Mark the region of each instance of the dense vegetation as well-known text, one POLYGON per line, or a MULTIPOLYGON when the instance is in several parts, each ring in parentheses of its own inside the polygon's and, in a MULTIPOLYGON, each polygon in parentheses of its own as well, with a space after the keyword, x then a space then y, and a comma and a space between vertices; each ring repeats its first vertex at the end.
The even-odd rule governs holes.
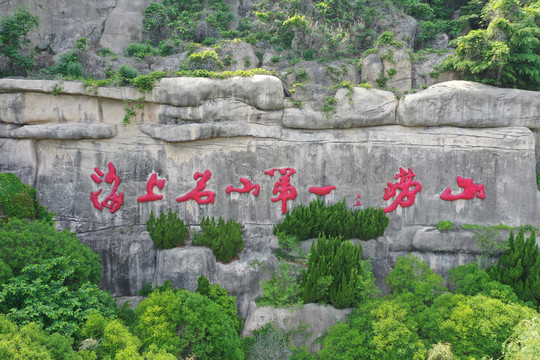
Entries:
MULTIPOLYGON (((38 25, 39 19, 22 8, 0 19, 0 55, 6 56, 10 62, 0 72, 5 75, 16 74, 36 77, 84 79, 91 86, 108 84, 135 85, 138 77, 147 75, 149 66, 156 58, 181 55, 186 60, 174 68, 159 68, 169 76, 180 70, 179 75, 201 70, 212 72, 221 71, 241 61, 245 70, 256 68, 249 57, 235 58, 234 44, 244 43, 252 46, 260 62, 267 51, 272 50, 271 65, 265 64, 266 70, 278 69, 282 79, 288 79, 299 61, 327 63, 324 76, 338 85, 347 71, 361 71, 362 60, 370 54, 377 54, 382 59, 393 61, 393 51, 405 47, 409 49, 412 61, 421 61, 429 53, 450 53, 438 71, 456 71, 462 78, 499 86, 535 90, 540 90, 540 4, 538 0, 354 0, 262 0, 253 2, 252 8, 242 8, 239 14, 234 13, 229 2, 225 0, 165 0, 151 3, 143 12, 144 42, 130 44, 123 54, 113 54, 108 48, 99 48, 85 38, 78 39, 74 49, 61 55, 55 65, 37 67, 34 60, 36 53, 28 48, 28 34, 38 25), (418 29, 413 38, 402 37, 394 26, 405 14, 414 17, 418 22, 418 29), (446 34, 451 41, 449 48, 440 48, 434 41, 439 34, 446 34)), ((389 69, 387 73, 381 73, 377 81, 370 85, 385 88, 388 81, 395 75, 395 69, 389 69)), ((304 79, 293 83, 300 85, 293 91, 301 91, 311 79, 304 79)), ((333 96, 327 94, 326 107, 331 109, 333 96)))
POLYGON ((227 222, 220 216, 217 223, 213 217, 203 217, 200 224, 202 232, 201 234, 197 234, 193 241, 194 245, 202 245, 211 248, 214 255, 220 262, 228 262, 237 256, 244 248, 244 243, 241 232, 242 225, 231 219, 227 222))

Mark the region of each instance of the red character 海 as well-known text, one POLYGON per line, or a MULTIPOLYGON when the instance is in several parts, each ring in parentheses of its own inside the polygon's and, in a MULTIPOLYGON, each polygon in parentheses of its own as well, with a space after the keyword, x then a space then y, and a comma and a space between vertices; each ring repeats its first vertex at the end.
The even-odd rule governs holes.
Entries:
MULTIPOLYGON (((94 207, 99 210, 103 210, 104 207, 109 208, 110 212, 113 213, 121 207, 123 203, 123 193, 116 193, 120 182, 120 178, 116 174, 116 170, 112 162, 109 162, 108 167, 108 172, 105 178, 105 182, 113 185, 111 192, 107 198, 101 202, 99 202, 99 196, 102 191, 102 189, 96 192, 91 192, 91 201, 94 207)), ((96 174, 92 174, 91 177, 94 182, 98 184, 101 184, 104 173, 97 167, 93 170, 95 170, 96 174)))
POLYGON ((384 200, 388 200, 397 195, 397 198, 394 201, 390 206, 384 208, 384 212, 386 213, 394 211, 397 207, 399 205, 403 207, 408 207, 414 204, 416 194, 423 189, 419 181, 414 181, 415 173, 410 168, 406 171, 400 167, 399 173, 395 175, 395 179, 400 181, 393 183, 387 182, 388 188, 385 188, 385 193, 383 197, 384 200), (399 195, 396 190, 400 190, 399 195))

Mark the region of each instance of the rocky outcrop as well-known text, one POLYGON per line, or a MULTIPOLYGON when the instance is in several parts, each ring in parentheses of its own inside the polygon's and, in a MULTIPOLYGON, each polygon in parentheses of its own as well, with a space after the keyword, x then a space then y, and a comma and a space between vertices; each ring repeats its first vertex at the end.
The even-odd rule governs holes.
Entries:
POLYGON ((273 225, 284 218, 283 210, 316 199, 309 187, 337 186, 323 201, 331 204, 344 199, 350 208, 360 199, 360 208, 390 206, 399 194, 384 201, 385 188, 399 182, 401 167, 410 181, 417 181, 423 189, 415 195, 414 204, 389 213, 390 223, 384 237, 362 243, 364 257, 371 259, 378 287, 388 293, 384 278, 399 256, 411 252, 423 258, 437 272, 445 275, 449 268, 475 260, 482 254, 473 232, 436 230, 433 226, 443 219, 459 224, 538 224, 539 212, 536 179, 536 122, 540 113, 540 98, 533 92, 494 88, 468 82, 447 82, 398 100, 391 92, 361 88, 338 90, 335 114, 326 115, 310 107, 294 108, 286 101, 281 80, 268 76, 223 79, 165 78, 149 93, 143 94, 133 88, 106 87, 86 90, 81 83, 0 79, 0 171, 14 172, 26 183, 37 187, 40 200, 57 214, 58 226, 76 231, 82 240, 101 255, 103 270, 102 286, 117 296, 133 295, 147 283, 158 285, 169 279, 176 286, 194 290, 201 274, 227 288, 236 297, 240 313, 248 319, 245 331, 252 331, 264 321, 275 321, 285 327, 311 323, 314 329, 322 329, 311 316, 325 319, 342 318, 328 309, 305 307, 292 312, 254 306, 253 301, 261 293, 260 282, 268 278, 277 261, 271 250, 277 247, 277 238, 271 234, 273 225), (245 248, 237 260, 225 265, 217 262, 209 249, 194 246, 156 251, 144 225, 150 214, 172 209, 194 230, 204 215, 236 219, 244 225, 245 248), (123 194, 123 202, 117 211, 94 208, 90 195, 101 190, 97 201, 104 201, 114 184, 94 180, 112 171, 118 176, 117 192, 123 194), (442 193, 461 194, 458 177, 469 179, 477 186, 483 185, 484 195, 449 201, 441 198, 442 193), (147 194, 150 175, 167 180, 163 189, 151 189, 164 199, 150 202, 137 202, 138 197, 147 194), (215 195, 213 204, 200 204, 195 201, 176 201, 197 187, 215 195), (225 192, 228 187, 242 188, 240 177, 260 186, 260 193, 225 192), (288 199, 279 197, 279 188, 293 186, 297 195, 288 199), (131 105, 136 113, 130 124, 122 123, 126 107, 131 105), (196 173, 210 172, 203 189, 196 173))

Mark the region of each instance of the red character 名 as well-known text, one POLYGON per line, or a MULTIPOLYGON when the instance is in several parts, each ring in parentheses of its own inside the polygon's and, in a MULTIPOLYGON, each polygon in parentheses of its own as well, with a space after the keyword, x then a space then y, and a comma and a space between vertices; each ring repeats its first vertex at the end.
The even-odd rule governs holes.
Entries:
POLYGON ((399 173, 395 175, 395 179, 400 181, 393 183, 387 182, 388 188, 385 188, 385 193, 383 197, 384 200, 388 200, 397 195, 397 198, 394 201, 390 206, 384 208, 384 212, 386 213, 394 211, 399 204, 403 207, 408 207, 414 204, 416 194, 423 189, 421 185, 418 181, 412 181, 416 174, 409 168, 407 172, 400 166, 399 173), (396 190, 400 190, 399 195, 396 190))
POLYGON ((462 199, 467 199, 465 200, 473 199, 475 196, 481 199, 485 198, 484 184, 474 184, 473 179, 464 178, 457 175, 457 182, 458 186, 464 189, 461 193, 454 195, 451 194, 451 190, 448 186, 440 196, 441 200, 452 201, 462 199))
POLYGON ((203 174, 196 172, 194 176, 194 180, 197 180, 197 184, 195 188, 185 195, 177 198, 176 201, 180 202, 184 202, 188 200, 195 200, 199 204, 205 204, 214 203, 215 199, 215 194, 211 191, 203 191, 206 187, 206 183, 210 178, 212 174, 209 170, 205 170, 203 174))
MULTIPOLYGON (((117 190, 120 183, 120 178, 116 174, 116 170, 112 162, 109 162, 108 167, 108 172, 105 178, 105 182, 113 185, 111 192, 107 198, 100 203, 99 200, 99 196, 102 191, 102 189, 96 192, 91 192, 91 201, 94 207, 99 210, 103 210, 104 207, 109 208, 110 212, 113 213, 121 207, 123 203, 123 193, 116 193, 117 190)), ((97 167, 94 169, 97 174, 92 174, 91 177, 94 182, 98 184, 103 183, 101 178, 105 174, 97 167)))
POLYGON ((283 168, 281 169, 273 169, 264 171, 264 173, 270 176, 274 176, 275 171, 278 170, 281 175, 279 181, 275 183, 273 191, 273 195, 279 195, 276 197, 271 199, 272 202, 282 201, 282 212, 284 215, 287 211, 287 200, 293 200, 297 197, 297 192, 294 186, 291 185, 290 180, 290 176, 296 173, 296 170, 292 168, 283 168))

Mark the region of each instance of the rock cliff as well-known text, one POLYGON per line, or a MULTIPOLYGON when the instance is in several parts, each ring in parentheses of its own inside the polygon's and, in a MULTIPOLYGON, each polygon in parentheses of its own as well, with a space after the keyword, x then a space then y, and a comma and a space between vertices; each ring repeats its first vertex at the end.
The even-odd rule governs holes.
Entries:
POLYGON ((463 231, 443 232, 433 227, 443 219, 459 224, 538 225, 539 211, 536 180, 536 137, 540 122, 540 96, 535 92, 495 88, 464 81, 445 82, 400 99, 387 91, 358 88, 338 91, 336 113, 328 115, 308 109, 297 109, 284 98, 282 82, 273 76, 258 76, 217 80, 194 78, 164 78, 145 97, 133 88, 104 87, 87 91, 79 82, 11 79, 0 79, 0 171, 16 173, 25 183, 37 187, 40 200, 57 214, 58 226, 77 232, 81 239, 101 255, 104 275, 102 285, 116 296, 134 295, 145 283, 161 283, 169 278, 176 286, 194 290, 201 272, 213 282, 219 282, 238 298, 240 315, 247 318, 274 317, 270 308, 263 317, 252 300, 260 294, 259 281, 269 277, 268 272, 251 266, 255 260, 272 268, 276 260, 270 249, 277 247, 277 239, 271 235, 272 225, 284 219, 283 211, 316 198, 309 188, 333 185, 337 188, 323 198, 328 204, 344 199, 351 208, 359 198, 362 207, 389 207, 399 194, 384 201, 385 188, 402 179, 422 184, 411 207, 399 206, 389 214, 391 224, 383 237, 364 243, 364 256, 372 259, 379 287, 384 288, 384 277, 397 257, 410 251, 423 258, 436 271, 444 275, 449 268, 474 260, 482 253, 472 233, 463 231), (144 225, 151 212, 167 211, 172 208, 192 227, 196 227, 204 215, 234 218, 243 224, 246 246, 239 259, 229 264, 217 263, 209 248, 188 247, 156 251, 144 225), (204 191, 214 192, 215 202, 208 204, 176 200, 193 190, 202 179, 206 180, 204 191), (298 191, 294 199, 282 200, 272 191, 282 179, 298 191), (241 188, 240 177, 260 185, 260 194, 226 192, 227 187, 241 188), (465 192, 460 178, 468 179, 479 190, 455 201, 451 197, 465 192), (166 181, 163 190, 147 185, 152 174, 166 181), (136 201, 151 190, 164 199, 148 202, 136 201), (126 106, 137 112, 129 125, 123 122, 126 106), (110 193, 118 208, 102 207, 110 193))

